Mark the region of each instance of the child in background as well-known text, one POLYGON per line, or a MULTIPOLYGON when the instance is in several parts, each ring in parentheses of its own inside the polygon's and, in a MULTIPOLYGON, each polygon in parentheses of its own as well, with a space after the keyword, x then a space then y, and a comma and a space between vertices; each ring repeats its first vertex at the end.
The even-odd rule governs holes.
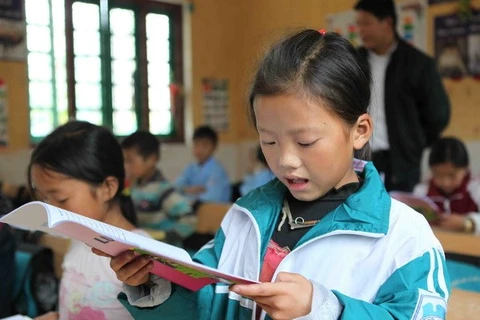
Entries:
POLYGON ((469 168, 469 157, 468 152, 463 142, 453 137, 445 137, 438 140, 432 145, 429 157, 429 164, 432 176, 428 182, 417 185, 414 190, 414 194, 420 196, 428 196, 440 209, 443 213, 434 224, 443 229, 454 231, 480 234, 480 179, 472 177, 469 168))
POLYGON ((275 176, 269 168, 262 150, 260 145, 255 148, 254 159, 252 159, 252 164, 248 174, 244 178, 239 188, 240 194, 242 197, 252 190, 263 185, 272 180, 275 176))
MULTIPOLYGON (((122 194, 125 176, 122 152, 121 148, 115 137, 106 129, 86 122, 72 121, 58 128, 41 141, 32 153, 28 169, 29 186, 36 198, 50 204, 123 229, 146 235, 146 233, 136 228, 136 216, 131 198, 122 194)), ((63 260, 63 273, 60 286, 59 319, 133 319, 117 300, 117 296, 121 289, 121 283, 109 266, 109 259, 91 254, 91 249, 81 242, 73 241, 63 260)), ((49 314, 52 320, 55 315, 49 314)))
POLYGON ((217 202, 222 203, 230 201, 231 191, 229 178, 224 168, 213 156, 216 149, 218 140, 217 134, 210 126, 200 126, 194 131, 193 138, 193 152, 196 162, 189 165, 177 179, 175 183, 177 189, 194 203, 197 201, 206 202, 217 202))
POLYGON ((143 131, 138 131, 123 140, 122 147, 127 177, 131 183, 130 188, 130 194, 135 205, 138 217, 140 227, 162 230, 167 232, 167 237, 163 241, 178 245, 180 241, 191 235, 195 229, 196 223, 196 217, 190 214, 192 209, 188 201, 174 189, 173 185, 162 175, 161 171, 157 168, 157 164, 160 158, 160 146, 158 141, 154 135, 149 132, 143 131))
POLYGON ((444 319, 449 291, 449 282, 442 248, 423 216, 407 206, 390 198, 373 164, 354 159, 355 150, 366 154, 372 131, 372 121, 368 111, 370 99, 370 75, 365 61, 348 41, 337 34, 306 30, 286 38, 270 49, 257 71, 250 94, 250 109, 267 163, 277 178, 239 199, 227 213, 215 238, 195 255, 194 260, 232 274, 263 282, 259 284, 230 286, 222 283, 207 286, 194 293, 164 280, 148 276, 152 264, 124 253, 112 259, 111 266, 119 278, 128 285, 120 298, 136 319, 234 319, 424 319, 429 318, 444 319))

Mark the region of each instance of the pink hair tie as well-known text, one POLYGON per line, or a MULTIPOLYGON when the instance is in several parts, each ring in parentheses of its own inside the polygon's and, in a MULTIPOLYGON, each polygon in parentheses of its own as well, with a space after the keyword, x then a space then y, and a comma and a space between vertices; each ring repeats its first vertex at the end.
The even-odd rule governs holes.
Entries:
POLYGON ((318 31, 323 37, 325 35, 327 31, 323 28, 321 29, 319 29, 318 31))

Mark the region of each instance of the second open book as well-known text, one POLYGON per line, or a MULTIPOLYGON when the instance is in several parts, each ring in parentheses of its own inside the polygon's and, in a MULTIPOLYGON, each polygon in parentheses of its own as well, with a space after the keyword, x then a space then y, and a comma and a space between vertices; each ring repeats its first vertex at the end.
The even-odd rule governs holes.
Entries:
POLYGON ((22 228, 33 230, 37 230, 56 235, 60 234, 69 238, 75 239, 110 255, 115 256, 130 249, 138 254, 148 255, 154 263, 152 273, 191 290, 196 291, 206 285, 218 282, 223 282, 228 284, 239 283, 248 284, 257 282, 221 272, 217 270, 192 261, 190 255, 183 249, 100 222, 41 202, 30 202, 2 217, 0 221, 22 228))

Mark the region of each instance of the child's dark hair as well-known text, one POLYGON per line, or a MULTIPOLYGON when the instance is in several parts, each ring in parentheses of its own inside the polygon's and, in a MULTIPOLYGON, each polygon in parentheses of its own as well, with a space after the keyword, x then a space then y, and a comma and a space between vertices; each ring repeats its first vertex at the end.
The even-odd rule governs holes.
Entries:
MULTIPOLYGON (((367 61, 361 55, 345 38, 333 33, 326 33, 322 35, 318 30, 303 30, 281 41, 270 49, 260 64, 252 85, 249 96, 249 112, 252 122, 256 127, 256 120, 254 110, 254 100, 257 95, 273 96, 283 94, 296 94, 303 95, 308 99, 319 100, 326 103, 328 107, 348 125, 354 125, 360 116, 368 112, 371 92, 370 88, 371 78, 367 61)), ((370 155, 368 142, 358 154, 361 159, 369 159, 370 155)))
POLYGON ((124 139, 121 144, 122 149, 135 149, 137 153, 141 155, 144 159, 154 154, 158 159, 160 156, 160 143, 154 135, 147 131, 137 131, 132 134, 124 139))
POLYGON ((260 145, 258 146, 257 147, 257 152, 256 156, 257 160, 261 163, 266 167, 268 167, 268 164, 262 150, 260 145))
POLYGON ((193 135, 193 140, 202 139, 206 139, 210 140, 216 147, 218 140, 218 136, 215 130, 211 127, 207 125, 203 125, 196 128, 193 135))
POLYGON ((354 7, 355 10, 362 10, 370 13, 380 20, 382 20, 388 17, 392 17, 392 23, 394 31, 396 33, 397 16, 394 1, 392 0, 359 0, 354 7))
POLYGON ((105 128, 84 121, 71 121, 57 128, 38 144, 32 153, 28 169, 28 179, 29 187, 33 189, 31 178, 31 169, 34 164, 45 168, 85 182, 95 187, 102 184, 108 176, 116 177, 119 187, 112 201, 118 201, 123 215, 133 224, 137 225, 137 219, 131 198, 123 194, 125 175, 122 150, 116 139, 110 131, 105 128))
POLYGON ((439 139, 432 144, 431 151, 429 157, 429 166, 432 166, 440 164, 449 163, 453 164, 456 168, 465 168, 469 166, 469 157, 468 152, 464 143, 458 139, 453 137, 444 137, 439 139))

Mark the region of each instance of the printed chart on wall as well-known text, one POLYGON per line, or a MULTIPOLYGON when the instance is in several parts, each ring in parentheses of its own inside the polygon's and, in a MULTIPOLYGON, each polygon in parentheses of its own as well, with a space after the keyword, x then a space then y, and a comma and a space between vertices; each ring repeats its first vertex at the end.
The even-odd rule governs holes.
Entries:
POLYGON ((202 81, 202 90, 203 108, 205 123, 215 129, 216 131, 221 132, 227 131, 229 126, 229 93, 228 80, 224 79, 208 78, 204 78, 202 81))
MULTIPOLYGON (((397 30, 401 38, 402 38, 424 52, 426 52, 426 14, 427 4, 426 0, 414 0, 396 4, 397 16, 397 30)), ((361 41, 355 19, 355 10, 350 10, 327 16, 327 27, 329 31, 335 32, 344 36, 351 41, 354 45, 361 46, 361 41)))
POLYGON ((439 71, 442 76, 458 79, 468 76, 472 76, 480 80, 480 11, 473 11, 469 20, 462 20, 458 14, 453 14, 435 17, 435 55, 439 71))
POLYGON ((8 131, 7 125, 8 127, 7 98, 6 100, 7 91, 5 82, 1 77, 0 80, 0 147, 5 146, 7 145, 8 141, 8 131))
POLYGON ((24 0, 0 0, 0 60, 26 60, 26 30, 23 6, 24 0))

